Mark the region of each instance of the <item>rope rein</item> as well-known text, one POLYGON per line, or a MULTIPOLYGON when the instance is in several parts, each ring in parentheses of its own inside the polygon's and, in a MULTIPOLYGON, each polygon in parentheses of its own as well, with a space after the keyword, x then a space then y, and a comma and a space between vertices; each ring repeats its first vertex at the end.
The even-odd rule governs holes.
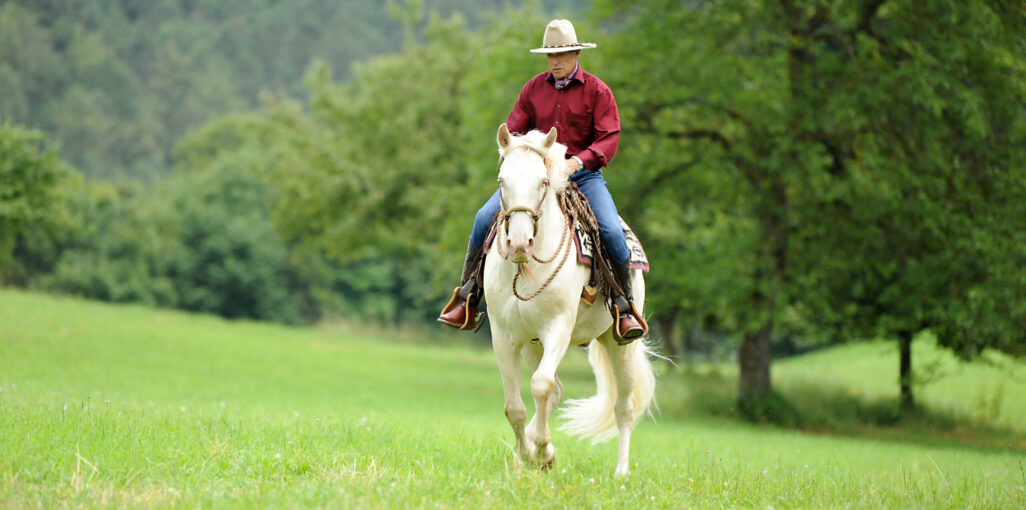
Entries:
MULTIPOLYGON (((543 284, 533 293, 527 297, 522 296, 519 292, 517 286, 519 278, 523 271, 523 267, 527 264, 518 264, 518 269, 512 283, 512 290, 514 295, 520 300, 525 302, 535 298, 548 287, 559 273, 567 260, 572 249, 572 244, 568 244, 567 249, 563 250, 563 256, 558 265, 543 284)), ((561 240, 560 247, 565 243, 569 229, 569 218, 566 218, 564 229, 564 234, 561 240)), ((559 250, 557 250, 549 260, 550 261, 554 259, 559 250)))
MULTIPOLYGON (((514 295, 522 301, 529 301, 535 298, 550 285, 565 264, 573 247, 571 243, 566 243, 571 234, 571 219, 563 205, 565 192, 557 194, 561 211, 564 211, 564 226, 559 244, 550 257, 543 259, 532 253, 531 258, 537 262, 543 264, 551 263, 562 251, 563 255, 558 265, 545 281, 537 290, 527 297, 521 295, 518 289, 519 278, 524 272, 525 263, 518 264, 518 268, 512 282, 512 290, 514 295)), ((505 260, 509 253, 504 251, 501 235, 505 229, 498 228, 499 235, 496 241, 498 254, 505 260)), ((500 215, 499 221, 504 223, 505 219, 500 215)))
MULTIPOLYGON (((532 253, 531 258, 539 263, 546 264, 554 261, 561 251, 563 255, 558 265, 538 289, 526 297, 520 294, 518 287, 519 278, 523 274, 527 263, 520 263, 512 282, 512 291, 515 296, 522 301, 529 301, 535 298, 550 285, 566 263, 573 248, 573 243, 567 243, 567 239, 571 236, 571 224, 578 221, 591 236, 594 247, 596 253, 601 253, 602 248, 598 222, 586 198, 583 194, 578 191, 576 185, 571 182, 561 191, 556 193, 559 206, 565 220, 562 236, 559 244, 551 256, 543 260, 532 253)), ((607 270, 598 272, 603 274, 603 290, 608 296, 612 292, 622 293, 607 270)), ((496 240, 498 253, 504 260, 509 254, 503 250, 502 234, 504 230, 497 225, 498 234, 496 240)), ((498 218, 500 223, 507 220, 501 213, 498 218)), ((599 264, 597 259, 594 263, 599 264)))

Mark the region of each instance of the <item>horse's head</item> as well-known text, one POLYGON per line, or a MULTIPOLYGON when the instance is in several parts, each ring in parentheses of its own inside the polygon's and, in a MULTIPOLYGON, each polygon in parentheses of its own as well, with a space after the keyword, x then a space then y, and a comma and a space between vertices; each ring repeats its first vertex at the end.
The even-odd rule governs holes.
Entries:
POLYGON ((504 123, 498 129, 497 140, 502 161, 498 177, 502 211, 505 217, 506 237, 506 249, 515 263, 527 262, 533 249, 538 228, 538 223, 546 197, 555 190, 562 189, 566 184, 564 159, 566 147, 555 142, 557 133, 554 127, 546 134, 534 130, 524 136, 513 136, 504 123))

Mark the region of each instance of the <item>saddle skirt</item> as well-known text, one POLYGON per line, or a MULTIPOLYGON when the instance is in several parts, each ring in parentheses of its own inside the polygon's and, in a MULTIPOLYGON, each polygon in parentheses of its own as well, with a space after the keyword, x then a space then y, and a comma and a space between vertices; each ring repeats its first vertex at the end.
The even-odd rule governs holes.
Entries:
MULTIPOLYGON (((648 258, 640 241, 637 236, 621 216, 619 220, 624 231, 630 255, 630 268, 637 269, 646 272, 650 270, 648 258)), ((592 265, 595 246, 594 242, 591 237, 580 222, 574 222, 574 241, 576 246, 577 258, 578 263, 589 266, 592 265)))

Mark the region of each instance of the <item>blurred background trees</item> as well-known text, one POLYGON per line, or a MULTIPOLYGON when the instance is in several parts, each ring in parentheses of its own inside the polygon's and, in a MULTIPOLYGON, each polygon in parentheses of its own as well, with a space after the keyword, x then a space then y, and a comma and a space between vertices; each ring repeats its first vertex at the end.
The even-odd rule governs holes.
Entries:
POLYGON ((497 156, 492 138, 526 79, 545 68, 542 59, 525 51, 539 43, 543 25, 554 16, 572 17, 580 37, 600 46, 582 54, 582 65, 612 86, 621 110, 624 136, 606 176, 624 216, 641 236, 652 262, 647 311, 666 352, 679 359, 737 357, 739 404, 753 416, 774 410, 770 367, 775 355, 837 342, 889 337, 900 346, 903 403, 913 405, 911 339, 924 330, 961 357, 972 358, 989 349, 1026 355, 1026 224, 1026 49, 1020 43, 1026 12, 1018 3, 1003 1, 908 0, 675 2, 668 0, 569 2, 536 2, 516 10, 499 1, 366 2, 76 1, 46 2, 13 0, 0 3, 0 275, 4 283, 121 302, 138 302, 237 317, 303 323, 341 316, 396 325, 431 323, 457 277, 474 212, 493 190, 497 156))

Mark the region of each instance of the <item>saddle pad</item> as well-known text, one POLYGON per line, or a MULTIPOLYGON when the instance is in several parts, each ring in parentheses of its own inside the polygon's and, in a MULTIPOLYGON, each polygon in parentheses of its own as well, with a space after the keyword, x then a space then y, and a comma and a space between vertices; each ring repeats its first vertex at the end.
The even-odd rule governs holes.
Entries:
MULTIPOLYGON (((628 247, 630 252, 630 267, 633 269, 639 269, 645 272, 650 272, 649 263, 646 254, 640 241, 636 235, 621 217, 620 222, 624 230, 628 247)), ((591 238, 578 221, 574 226, 574 239, 577 250, 577 259, 579 263, 590 266, 593 260, 594 244, 591 238)))

